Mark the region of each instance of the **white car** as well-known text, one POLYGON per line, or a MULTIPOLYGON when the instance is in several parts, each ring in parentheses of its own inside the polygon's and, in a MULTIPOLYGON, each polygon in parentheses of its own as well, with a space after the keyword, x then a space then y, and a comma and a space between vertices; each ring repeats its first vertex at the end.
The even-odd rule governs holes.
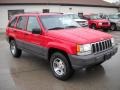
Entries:
POLYGON ((117 13, 117 14, 120 19, 120 13, 117 13))
POLYGON ((120 15, 119 17, 120 14, 110 14, 112 15, 108 15, 108 18, 111 24, 111 30, 120 30, 120 15))
POLYGON ((80 26, 84 27, 88 27, 88 21, 79 17, 77 14, 63 14, 69 16, 70 17, 76 21, 80 26))

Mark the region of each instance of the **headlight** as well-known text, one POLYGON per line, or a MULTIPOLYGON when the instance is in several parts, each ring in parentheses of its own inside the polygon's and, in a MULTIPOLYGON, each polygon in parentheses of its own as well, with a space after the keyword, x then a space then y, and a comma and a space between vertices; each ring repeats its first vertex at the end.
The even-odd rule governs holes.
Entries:
POLYGON ((115 42, 114 38, 111 38, 112 46, 116 45, 115 44, 115 42))
POLYGON ((91 44, 86 44, 82 45, 77 45, 77 55, 87 55, 92 53, 91 44))
POLYGON ((102 25, 101 21, 99 24, 98 22, 98 25, 102 25))

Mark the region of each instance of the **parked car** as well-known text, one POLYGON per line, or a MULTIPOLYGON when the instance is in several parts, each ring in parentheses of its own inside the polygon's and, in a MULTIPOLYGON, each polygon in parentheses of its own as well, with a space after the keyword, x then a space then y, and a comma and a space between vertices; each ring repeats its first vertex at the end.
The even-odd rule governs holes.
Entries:
POLYGON ((84 68, 86 68, 90 66, 99 65, 105 61, 111 58, 117 51, 117 47, 112 36, 109 34, 103 32, 97 31, 87 28, 83 28, 77 23, 72 19, 61 14, 45 13, 28 13, 24 14, 19 14, 14 16, 10 21, 7 27, 6 31, 7 39, 10 45, 10 50, 13 56, 17 58, 21 56, 23 50, 24 51, 25 51, 39 56, 43 58, 43 60, 47 60, 49 62, 50 66, 52 72, 55 77, 61 80, 66 80, 70 78, 73 74, 74 70, 84 68))
POLYGON ((120 16, 120 12, 116 14, 118 15, 119 18, 120 16))
POLYGON ((96 14, 93 14, 89 15, 84 15, 84 18, 88 20, 89 26, 90 28, 95 29, 102 29, 106 31, 109 30, 111 25, 110 24, 109 20, 103 19, 98 15, 96 14))
POLYGON ((118 14, 110 14, 112 15, 108 15, 108 17, 107 17, 111 24, 111 28, 112 32, 114 30, 120 30, 120 16, 119 18, 118 14))
POLYGON ((88 21, 79 17, 77 14, 68 13, 63 15, 66 15, 73 19, 79 24, 83 27, 88 27, 88 21))

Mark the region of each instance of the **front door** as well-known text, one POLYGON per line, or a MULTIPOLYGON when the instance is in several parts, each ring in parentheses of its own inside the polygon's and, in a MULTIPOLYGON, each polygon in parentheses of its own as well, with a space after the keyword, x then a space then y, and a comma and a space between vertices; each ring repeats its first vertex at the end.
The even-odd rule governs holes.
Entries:
POLYGON ((27 31, 25 35, 25 48, 31 52, 37 54, 41 56, 46 56, 44 54, 46 53, 44 53, 46 49, 43 47, 44 39, 44 35, 40 34, 33 34, 32 31, 33 29, 37 29, 41 30, 40 23, 39 25, 38 18, 35 16, 29 16, 28 21, 27 27, 27 31))

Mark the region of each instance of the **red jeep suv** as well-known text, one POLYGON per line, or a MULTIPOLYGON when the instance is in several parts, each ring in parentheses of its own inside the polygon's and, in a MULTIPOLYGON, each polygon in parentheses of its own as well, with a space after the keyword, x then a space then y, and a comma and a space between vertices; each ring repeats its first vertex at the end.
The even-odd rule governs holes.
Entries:
POLYGON ((90 28, 95 29, 102 29, 106 31, 110 29, 111 25, 109 21, 110 20, 102 19, 99 15, 95 14, 90 14, 92 15, 84 15, 84 18, 88 20, 89 26, 90 28))
POLYGON ((72 76, 74 70, 77 69, 86 68, 89 66, 99 65, 105 61, 111 58, 117 51, 117 47, 111 35, 103 32, 97 31, 87 28, 83 28, 78 25, 75 21, 68 17, 60 14, 50 13, 27 13, 25 14, 20 14, 16 15, 10 20, 6 30, 7 39, 10 45, 10 50, 13 56, 17 58, 21 56, 22 52, 23 51, 24 51, 37 55, 41 57, 45 60, 49 61, 51 70, 54 76, 59 79, 62 80, 66 80, 72 76))

